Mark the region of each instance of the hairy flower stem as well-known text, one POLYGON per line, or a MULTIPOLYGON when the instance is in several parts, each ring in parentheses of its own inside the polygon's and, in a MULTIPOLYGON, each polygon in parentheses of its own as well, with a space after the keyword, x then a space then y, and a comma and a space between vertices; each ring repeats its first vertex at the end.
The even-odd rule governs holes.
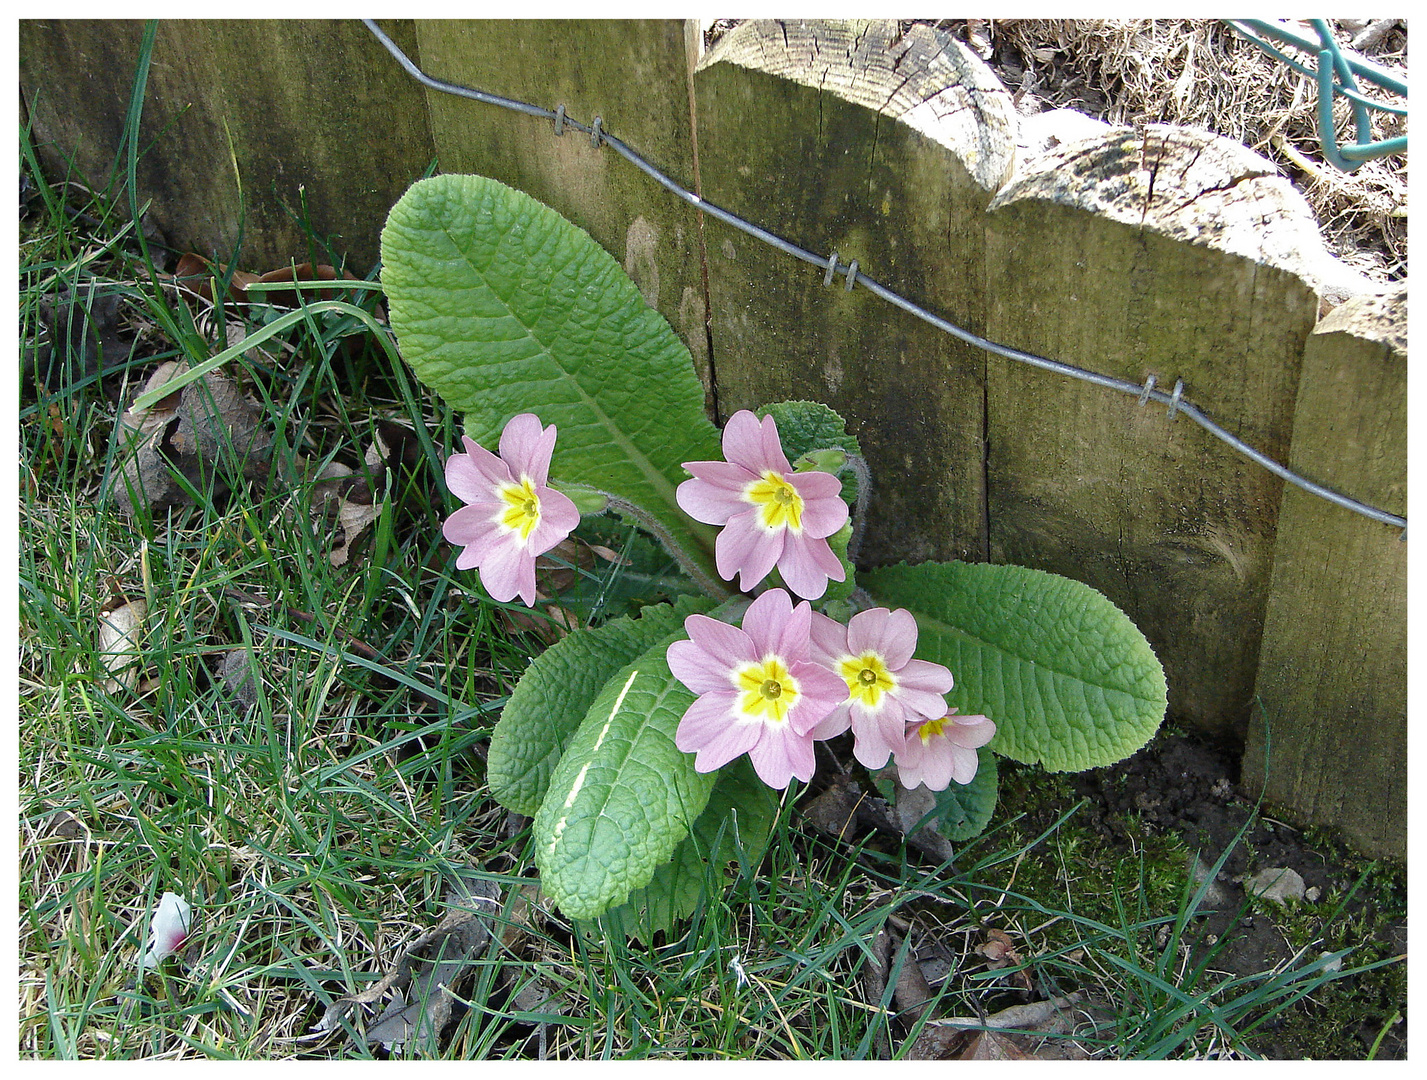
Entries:
POLYGON ((726 601, 737 595, 735 591, 708 573, 675 539, 666 527, 655 517, 633 502, 586 484, 569 484, 558 486, 574 499, 583 512, 589 512, 582 497, 586 493, 604 498, 607 509, 611 509, 633 521, 655 537, 683 570, 704 593, 720 601, 726 601))
POLYGON ((851 515, 852 531, 847 548, 847 561, 854 564, 857 552, 865 525, 867 508, 870 501, 871 475, 865 459, 858 455, 847 453, 845 467, 852 472, 858 482, 856 502, 851 515))

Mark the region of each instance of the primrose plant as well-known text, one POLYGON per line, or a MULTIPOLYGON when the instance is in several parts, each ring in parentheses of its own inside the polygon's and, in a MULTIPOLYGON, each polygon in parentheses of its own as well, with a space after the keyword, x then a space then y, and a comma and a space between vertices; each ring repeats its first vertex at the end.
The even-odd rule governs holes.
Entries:
POLYGON ((733 858, 749 871, 761 860, 789 784, 814 776, 816 743, 851 733, 853 754, 889 799, 925 787, 935 805, 927 820, 951 840, 964 841, 985 829, 996 803, 998 755, 1058 770, 1081 770, 1117 761, 1145 744, 1165 716, 1164 672, 1141 633, 1107 598, 1080 583, 1027 568, 937 561, 857 571, 847 551, 871 489, 860 449, 835 411, 813 402, 781 402, 734 413, 720 434, 703 413, 703 392, 687 349, 614 261, 587 234, 530 197, 485 177, 445 175, 417 182, 393 208, 382 236, 383 279, 392 327, 412 371, 464 416, 466 434, 444 467, 447 487, 463 503, 443 525, 460 570, 475 569, 494 600, 536 603, 535 563, 588 516, 611 512, 659 542, 682 571, 634 613, 575 630, 533 660, 509 698, 490 740, 487 780, 499 803, 532 819, 534 856, 545 892, 567 916, 645 938, 689 915, 733 858))

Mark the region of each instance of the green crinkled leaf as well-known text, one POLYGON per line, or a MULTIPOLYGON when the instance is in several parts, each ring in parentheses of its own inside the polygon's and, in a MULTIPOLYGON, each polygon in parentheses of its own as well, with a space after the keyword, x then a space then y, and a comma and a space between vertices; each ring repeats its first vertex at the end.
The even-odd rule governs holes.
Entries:
POLYGON ((535 857, 544 890, 570 919, 593 918, 626 901, 631 891, 646 886, 660 866, 667 863, 707 803, 718 774, 695 772, 693 755, 680 752, 673 741, 680 719, 696 697, 671 674, 665 656, 668 644, 684 635, 681 628, 616 674, 600 692, 551 775, 547 793, 534 819, 535 857))
MULTIPOLYGON (((799 400, 772 403, 756 410, 757 417, 771 415, 777 424, 781 445, 790 463, 796 467, 801 456, 817 450, 836 449, 861 458, 862 454, 858 440, 847 433, 844 419, 835 411, 822 403, 799 400)), ((842 496, 851 508, 857 504, 858 478, 850 468, 844 468, 837 473, 843 484, 842 496)))
MULTIPOLYGON (((949 840, 960 842, 971 839, 983 832, 990 821, 996 807, 999 781, 995 755, 982 748, 978 753, 978 771, 969 784, 961 785, 953 781, 943 791, 933 792, 936 806, 932 823, 949 840)), ((880 793, 890 802, 896 799, 896 787, 890 770, 876 774, 875 780, 880 793)))
POLYGON ((599 627, 575 630, 533 660, 513 691, 492 734, 487 761, 487 779, 493 796, 504 806, 520 814, 535 816, 544 798, 551 773, 601 690, 616 673, 680 627, 688 614, 707 611, 714 606, 712 599, 683 596, 676 605, 659 605, 645 609, 638 618, 617 618, 599 627))
POLYGON ((1168 697, 1163 669, 1142 633, 1113 603, 1093 588, 1066 578, 1025 567, 930 562, 912 566, 902 564, 862 573, 860 582, 879 604, 911 610, 920 626, 916 656, 948 666, 956 682, 946 699, 962 713, 987 715, 998 725, 990 747, 998 754, 1058 771, 1076 771, 1107 765, 1128 756, 1147 742, 1164 718, 1168 697))
POLYGON ((416 374, 465 416, 468 435, 493 450, 505 423, 517 413, 533 412, 559 429, 550 474, 557 481, 590 485, 640 506, 715 581, 712 528, 692 521, 676 507, 675 489, 687 476, 680 464, 687 460, 721 460, 719 434, 703 413, 703 392, 687 349, 660 314, 650 309, 624 271, 588 234, 526 194, 483 176, 440 175, 416 182, 393 207, 381 237, 382 281, 401 352, 416 374))
POLYGON ((658 868, 647 886, 633 891, 625 903, 607 912, 600 920, 608 931, 650 942, 656 932, 671 932, 677 923, 694 912, 708 883, 721 884, 723 866, 737 856, 745 873, 751 873, 761 860, 780 807, 776 793, 758 778, 746 754, 721 769, 705 809, 698 817, 689 836, 679 843, 670 862, 658 868))

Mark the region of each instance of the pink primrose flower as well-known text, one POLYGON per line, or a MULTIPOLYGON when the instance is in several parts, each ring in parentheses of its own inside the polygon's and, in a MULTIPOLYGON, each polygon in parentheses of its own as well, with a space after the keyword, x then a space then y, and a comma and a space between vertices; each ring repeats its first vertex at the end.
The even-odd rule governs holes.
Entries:
POLYGON ((526 605, 533 607, 536 599, 535 560, 566 537, 580 521, 579 511, 567 496, 547 486, 548 469, 556 438, 556 426, 541 427, 539 417, 528 413, 512 417, 501 434, 498 457, 463 435, 465 453, 452 454, 445 463, 447 488, 467 505, 456 510, 443 524, 443 533, 448 541, 463 547, 455 562, 458 569, 478 568, 483 584, 494 599, 505 603, 519 595, 526 605))
POLYGON ((990 741, 996 732, 995 724, 983 715, 956 715, 952 709, 943 717, 925 721, 908 732, 903 746, 894 757, 902 786, 908 788, 923 784, 933 791, 944 790, 953 779, 960 785, 969 784, 975 777, 978 767, 977 749, 990 741))
POLYGON ((811 607, 805 600, 794 607, 788 592, 772 588, 751 602, 739 628, 702 615, 691 615, 684 620, 689 639, 673 642, 666 652, 671 673, 699 697, 686 711, 676 732, 675 742, 680 751, 696 753, 695 768, 701 772, 714 771, 746 752, 760 778, 773 788, 784 789, 793 777, 807 782, 815 771, 811 731, 847 694, 846 684, 829 670, 808 660, 811 607))
POLYGON ((723 527, 715 545, 716 567, 726 581, 739 574, 739 588, 747 592, 777 566, 787 587, 798 596, 815 600, 824 594, 828 580, 844 581, 845 571, 826 539, 841 528, 850 514, 839 494, 842 482, 830 473, 818 471, 794 472, 781 447, 775 421, 770 415, 760 422, 752 412, 744 409, 730 418, 724 429, 722 443, 726 461, 684 462, 693 478, 682 483, 675 494, 680 507, 698 521, 723 527))
POLYGON ((890 755, 904 747, 908 722, 942 716, 947 710, 942 695, 953 687, 953 677, 945 666, 912 658, 918 637, 915 618, 904 609, 873 608, 854 614, 845 627, 825 615, 814 613, 811 629, 811 658, 831 669, 845 681, 850 696, 817 727, 814 738, 830 738, 852 727, 855 739, 854 756, 870 769, 883 768, 890 755))

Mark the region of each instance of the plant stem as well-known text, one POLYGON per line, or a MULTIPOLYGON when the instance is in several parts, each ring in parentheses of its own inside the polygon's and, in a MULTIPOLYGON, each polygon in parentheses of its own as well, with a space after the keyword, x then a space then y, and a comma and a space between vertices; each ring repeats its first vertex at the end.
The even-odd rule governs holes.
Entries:
POLYGON ((609 508, 633 520, 656 538, 700 589, 710 596, 720 601, 727 601, 738 594, 722 582, 712 577, 687 553, 658 519, 633 502, 587 484, 559 485, 566 492, 586 491, 606 499, 609 508))

